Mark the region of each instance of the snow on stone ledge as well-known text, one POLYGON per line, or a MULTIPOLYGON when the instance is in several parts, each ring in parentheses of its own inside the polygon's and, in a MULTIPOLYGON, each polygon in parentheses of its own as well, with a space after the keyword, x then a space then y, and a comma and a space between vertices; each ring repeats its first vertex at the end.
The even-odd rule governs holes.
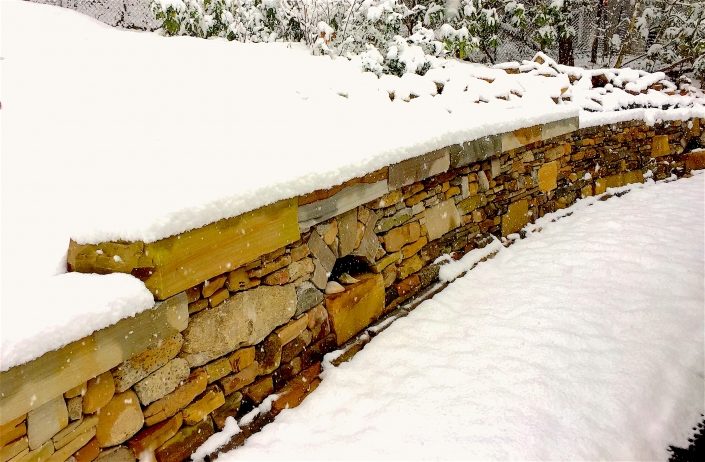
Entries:
POLYGON ((41 280, 33 292, 27 294, 25 304, 10 306, 3 306, 2 315, 0 353, 0 372, 32 360, 47 352, 60 348, 74 341, 87 336, 98 330, 152 307, 154 303, 152 295, 140 280, 125 274, 111 274, 107 275, 68 273, 41 280), (37 303, 41 305, 41 311, 26 308, 26 303, 37 303))

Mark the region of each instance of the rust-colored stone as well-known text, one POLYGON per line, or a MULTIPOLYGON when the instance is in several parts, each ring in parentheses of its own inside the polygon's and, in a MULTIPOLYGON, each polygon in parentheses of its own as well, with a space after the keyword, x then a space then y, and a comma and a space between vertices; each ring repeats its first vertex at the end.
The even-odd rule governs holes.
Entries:
POLYGON ((206 419, 193 426, 185 426, 180 429, 175 436, 170 439, 155 451, 155 457, 158 462, 181 462, 190 458, 191 454, 209 438, 214 433, 213 424, 210 418, 206 419))
POLYGON ((220 431, 225 425, 225 420, 231 416, 235 416, 238 412, 242 402, 242 394, 239 392, 235 392, 225 397, 225 403, 212 412, 212 418, 216 426, 220 431))
POLYGON ((255 347, 255 361, 259 366, 259 371, 258 375, 262 375, 269 374, 275 370, 280 364, 282 343, 279 337, 275 332, 266 337, 264 341, 259 344, 255 347))
POLYGON ((321 365, 318 363, 305 370, 293 379, 279 391, 277 392, 278 398, 272 404, 272 409, 276 414, 284 409, 297 407, 303 400, 318 384, 317 380, 321 370, 321 365))
POLYGON ((221 385, 225 394, 228 395, 243 388, 253 382, 259 373, 259 366, 256 361, 249 366, 234 374, 227 376, 220 380, 221 385))
POLYGON ((211 385, 204 394, 195 401, 182 410, 182 413, 184 421, 187 425, 194 425, 206 418, 206 416, 225 403, 225 399, 223 393, 216 385, 211 385))
POLYGON ((95 413, 99 409, 105 405, 113 398, 116 389, 114 380, 112 375, 110 372, 106 372, 88 381, 86 392, 83 397, 83 412, 87 414, 95 413))
POLYGON ((73 456, 76 460, 76 462, 91 462, 97 458, 100 453, 100 445, 94 436, 88 443, 73 454, 73 456))
POLYGON ((173 416, 180 410, 191 402, 201 393, 207 388, 208 376, 205 370, 197 369, 192 372, 186 382, 175 390, 164 397, 150 404, 144 411, 145 423, 149 426, 153 425, 173 416))
POLYGON ((231 354, 228 358, 232 367, 232 371, 236 373, 248 367, 255 362, 255 347, 251 346, 237 350, 231 354))
POLYGON ((268 375, 259 379, 243 390, 243 394, 251 401, 256 404, 260 403, 269 395, 273 392, 273 380, 271 375, 268 375))
POLYGON ((333 330, 335 332, 338 344, 342 344, 363 329, 368 326, 382 314, 384 307, 384 282, 381 274, 362 277, 360 282, 346 287, 345 292, 327 296, 325 303, 333 330))
POLYGON ((153 451, 163 444, 175 435, 181 427, 183 422, 182 413, 177 413, 171 418, 150 427, 145 428, 127 442, 135 456, 139 458, 144 451, 153 451))

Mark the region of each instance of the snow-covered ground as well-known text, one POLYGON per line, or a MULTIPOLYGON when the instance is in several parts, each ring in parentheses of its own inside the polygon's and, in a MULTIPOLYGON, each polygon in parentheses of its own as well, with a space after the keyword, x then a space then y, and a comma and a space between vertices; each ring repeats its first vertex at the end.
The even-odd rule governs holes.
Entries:
MULTIPOLYGON (((70 281, 74 290, 46 290, 65 280, 65 256, 70 236, 82 243, 121 240, 153 241, 279 200, 334 185, 392 163, 462 141, 573 116, 587 117, 583 106, 598 104, 603 111, 590 122, 612 120, 616 106, 638 100, 662 102, 662 95, 631 95, 619 89, 589 91, 589 75, 574 85, 573 102, 559 100, 571 83, 564 72, 552 77, 549 65, 516 75, 483 66, 452 61, 422 77, 411 73, 401 78, 364 73, 354 61, 312 56, 303 46, 282 44, 245 44, 185 37, 166 38, 150 33, 114 29, 71 10, 14 0, 0 0, 2 72, 0 124, 2 129, 2 313, 0 371, 34 356, 13 353, 54 349, 108 324, 92 323, 79 330, 72 320, 91 314, 78 309, 99 299, 98 305, 124 316, 149 306, 138 283, 102 285, 97 278, 76 276, 70 281), (57 316, 50 343, 36 324, 50 303, 55 313, 65 313, 63 324, 57 316), (445 84, 440 95, 435 81, 445 84)), ((619 118, 652 120, 704 116, 703 95, 672 96, 682 108, 666 112, 650 108, 617 114, 619 118)), ((634 72, 617 78, 627 85, 641 85, 659 78, 634 72)))
POLYGON ((668 444, 684 446, 705 409, 703 333, 705 297, 705 174, 686 179, 637 187, 623 197, 604 201, 581 201, 573 207, 574 214, 551 224, 548 217, 539 223, 543 230, 504 249, 381 333, 348 363, 326 367, 321 385, 297 408, 282 412, 277 419, 234 451, 217 460, 376 460, 381 459, 666 460, 668 444))

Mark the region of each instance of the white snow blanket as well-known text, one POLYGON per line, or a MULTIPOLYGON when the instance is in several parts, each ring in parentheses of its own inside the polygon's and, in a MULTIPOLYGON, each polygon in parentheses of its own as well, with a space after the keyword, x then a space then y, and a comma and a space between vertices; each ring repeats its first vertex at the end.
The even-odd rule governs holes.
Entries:
MULTIPOLYGON (((68 9, 13 0, 2 0, 2 77, 0 122, 2 126, 2 343, 0 347, 0 371, 34 358, 39 351, 54 349, 151 305, 138 280, 107 285, 97 278, 74 276, 70 290, 54 290, 64 270, 69 237, 83 243, 119 240, 150 242, 313 190, 328 187, 388 165, 441 147, 491 134, 578 115, 589 92, 576 92, 573 103, 554 103, 569 83, 567 75, 544 77, 540 70, 510 76, 502 70, 453 61, 422 76, 410 74, 400 78, 361 72, 358 62, 312 56, 302 45, 244 44, 184 37, 166 38, 150 33, 114 29, 68 9), (81 308, 91 304, 111 313, 78 325, 73 321, 93 315, 81 308), (440 95, 435 81, 445 84, 440 95)), ((679 109, 665 112, 649 108, 651 120, 705 115, 700 97, 678 98, 679 109)), ((624 117, 643 118, 643 111, 624 117)), ((622 103, 630 97, 618 93, 622 103)))
POLYGON ((283 411, 274 422, 247 440, 245 446, 218 458, 224 462, 240 460, 438 460, 461 459, 500 460, 667 460, 667 445, 685 446, 704 409, 703 346, 705 291, 705 174, 688 179, 636 188, 625 196, 589 206, 579 201, 572 216, 545 225, 543 231, 511 245, 390 326, 347 363, 324 370, 322 384, 298 408, 283 411))

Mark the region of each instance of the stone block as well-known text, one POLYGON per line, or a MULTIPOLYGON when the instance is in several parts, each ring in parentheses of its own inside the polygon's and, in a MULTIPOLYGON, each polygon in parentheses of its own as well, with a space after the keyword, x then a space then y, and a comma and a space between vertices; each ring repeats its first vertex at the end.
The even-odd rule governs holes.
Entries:
MULTIPOLYGON (((43 444, 51 439, 56 434, 68 425, 68 412, 63 395, 56 398, 29 412, 27 416, 26 432, 28 437, 29 448, 33 451, 40 448, 43 444)), ((53 443, 52 445, 52 454, 53 452, 53 443)))
MULTIPOLYGON (((425 224, 427 231, 429 240, 434 240, 440 238, 445 234, 461 225, 462 221, 458 210, 454 201, 451 199, 445 201, 434 207, 425 210, 425 224)), ((385 243, 386 245, 386 236, 385 243)))
POLYGON ((390 230, 384 237, 384 245, 387 252, 398 252, 405 244, 418 240, 421 236, 421 228, 419 222, 412 222, 390 230))
POLYGON ((180 350, 183 343, 183 336, 178 333, 173 336, 161 340, 157 345, 142 352, 124 362, 113 370, 116 392, 120 393, 125 391, 137 382, 166 364, 170 360, 174 358, 180 350))
POLYGON ((422 268, 424 263, 420 256, 417 254, 405 260, 399 265, 398 270, 398 277, 402 279, 406 278, 410 275, 418 271, 422 268))
POLYGON ((95 413, 99 409, 109 402, 112 398, 115 392, 115 385, 113 377, 110 372, 106 372, 88 381, 86 393, 83 397, 83 412, 87 414, 95 413))
POLYGON ((98 420, 96 428, 96 438, 101 447, 105 447, 114 446, 126 441, 140 430, 144 423, 144 417, 136 394, 129 389, 128 391, 115 395, 108 404, 101 408, 98 412, 98 420))
POLYGON ((389 189, 397 189, 403 186, 409 185, 446 171, 450 168, 450 152, 449 148, 445 148, 423 155, 389 166, 389 189))
POLYGON ((226 275, 221 275, 214 278, 205 281, 203 285, 202 291, 202 295, 205 299, 210 297, 224 286, 226 281, 227 277, 226 275))
POLYGON ((475 194, 459 202, 457 206, 461 214, 466 215, 477 209, 486 205, 487 201, 485 194, 475 194))
POLYGON ((509 205, 507 213, 502 216, 502 235, 505 236, 517 232, 525 226, 528 222, 528 201, 524 199, 513 203, 509 205))
POLYGON ((29 452, 28 438, 25 436, 22 437, 2 446, 0 449, 0 461, 5 462, 13 458, 24 451, 29 452))
POLYGON ((261 278, 283 268, 287 266, 291 263, 291 259, 290 255, 283 255, 271 261, 264 264, 263 265, 248 272, 248 276, 251 278, 261 278))
POLYGON ((225 394, 228 395, 240 390, 244 387, 254 382, 260 371, 259 366, 256 361, 254 363, 238 372, 225 377, 219 381, 225 394))
POLYGON ((220 430, 225 426, 225 422, 228 417, 235 416, 238 412, 242 402, 242 394, 239 392, 235 392, 225 397, 225 403, 212 413, 212 418, 217 428, 220 430))
POLYGON ((91 462, 97 459, 100 453, 100 446, 96 438, 94 436, 89 442, 80 449, 73 454, 75 462, 91 462))
POLYGON ((502 134, 502 151, 507 151, 521 147, 541 140, 542 136, 542 127, 539 125, 519 129, 512 132, 502 134))
POLYGON ((330 248, 324 241, 317 231, 313 231, 310 236, 308 241, 308 245, 311 253, 320 263, 325 271, 329 273, 333 269, 336 259, 335 255, 330 248))
POLYGON ((622 175, 623 185, 629 184, 640 183, 644 182, 643 172, 640 170, 635 170, 626 172, 622 175))
POLYGON ((197 400, 190 404, 182 411, 184 423, 188 425, 194 425, 205 419, 213 411, 225 403, 225 399, 222 391, 216 386, 212 386, 200 397, 197 400))
POLYGON ((208 298, 208 303, 210 307, 215 307, 217 306, 229 297, 229 292, 226 288, 222 288, 216 292, 208 298))
POLYGON ((149 405, 144 411, 144 416, 146 425, 150 426, 162 421, 173 416, 192 401, 207 388, 207 373, 203 370, 194 370, 184 384, 163 398, 149 405))
POLYGON ((108 449, 101 452, 96 460, 98 462, 135 462, 136 458, 132 451, 128 448, 124 446, 120 446, 108 449))
MULTIPOLYGON (((79 436, 92 430, 96 427, 99 418, 95 415, 91 415, 80 421, 74 422, 58 433, 52 438, 55 449, 58 450, 64 447, 79 436)), ((96 435, 93 432, 86 442, 96 435)), ((69 453, 72 454, 79 449, 75 449, 69 453)))
POLYGON ((61 448, 55 447, 55 451, 48 460, 48 462, 64 462, 72 456, 76 452, 88 444, 96 435, 96 427, 94 426, 75 436, 76 437, 68 442, 61 448))
POLYGON ((282 343, 279 337, 276 333, 273 333, 266 337, 264 341, 259 344, 255 347, 255 362, 258 366, 258 375, 268 374, 274 371, 280 364, 282 343))
MULTIPOLYGON (((372 211, 368 211, 369 215, 364 223, 364 231, 359 245, 353 253, 354 255, 364 257, 368 263, 374 263, 377 253, 380 248, 379 241, 375 233, 375 229, 378 218, 376 213, 372 211)), ((368 209, 361 208, 358 212, 361 215, 360 211, 368 209)))
POLYGON ((166 421, 164 421, 150 427, 145 428, 128 441, 128 445, 135 455, 141 458, 141 454, 146 451, 152 452, 174 436, 182 426, 183 422, 182 414, 178 413, 166 421))
POLYGON ((343 189, 331 197, 305 205, 301 205, 298 210, 298 219, 300 227, 304 231, 317 224, 342 214, 359 206, 374 200, 384 195, 389 191, 388 183, 386 179, 371 183, 360 183, 349 186, 343 189))
POLYGON ((329 272, 325 270, 323 266, 317 258, 314 262, 314 272, 312 276, 311 281, 314 285, 316 287, 320 289, 324 289, 326 285, 328 280, 328 276, 329 272))
POLYGON ((282 345, 286 344, 293 340, 299 335, 306 329, 308 321, 308 316, 303 316, 299 318, 291 321, 285 325, 275 330, 275 332, 279 339, 282 345))
POLYGON ((388 266, 401 261, 402 257, 402 252, 394 252, 396 253, 389 254, 380 259, 376 264, 371 267, 372 271, 376 273, 379 273, 385 270, 388 266))
POLYGON ((207 364, 206 364, 204 368, 208 376, 208 384, 212 383, 229 374, 233 371, 229 358, 224 357, 207 364))
POLYGON ((232 371, 236 373, 243 370, 251 365, 255 362, 255 347, 253 346, 240 349, 232 353, 228 358, 232 368, 232 371))
POLYGON ((698 170, 705 169, 705 149, 691 152, 685 154, 685 164, 687 169, 692 170, 698 170))
POLYGON ((10 442, 27 434, 27 428, 26 415, 23 415, 0 425, 0 448, 10 442))
POLYGON ((487 159, 497 154, 501 153, 502 147, 501 140, 501 136, 495 135, 491 135, 464 143, 462 146, 452 147, 450 151, 450 164, 451 168, 458 168, 487 159))
POLYGON ((244 266, 228 273, 226 285, 230 292, 235 292, 250 289, 259 285, 259 278, 251 278, 248 271, 244 266))
POLYGON ((554 190, 557 186, 557 182, 558 168, 559 166, 557 161, 553 161, 545 164, 540 167, 538 171, 538 179, 539 189, 543 192, 548 192, 554 190))
POLYGON ((243 390, 243 394, 251 401, 255 404, 259 404, 274 391, 273 379, 271 375, 268 375, 259 379, 243 390))
POLYGON ((345 292, 338 294, 326 296, 325 305, 338 345, 341 345, 351 338, 378 318, 383 313, 385 295, 383 278, 381 274, 364 277, 360 282, 346 287, 345 292))
POLYGON ((30 451, 25 455, 20 457, 18 462, 41 462, 48 461, 51 456, 54 452, 54 447, 52 441, 47 441, 38 448, 30 451))
POLYGON ((202 365, 242 346, 248 346, 261 342, 272 330, 288 321, 295 314, 297 301, 295 287, 290 284, 283 286, 262 286, 243 292, 237 293, 215 308, 198 313, 191 318, 188 328, 184 332, 184 343, 181 354, 193 367, 202 365))
POLYGON ((189 377, 190 369, 187 361, 181 358, 175 358, 133 386, 142 404, 146 406, 174 391, 182 382, 189 377))
POLYGON ((579 117, 572 117, 569 118, 547 123, 541 126, 541 139, 545 140, 573 132, 579 129, 579 117))
POLYGON ((323 302, 323 293, 315 287, 313 283, 309 282, 305 282, 296 289, 297 302, 295 316, 298 316, 304 313, 323 302))
POLYGON ((64 393, 64 397, 68 399, 84 395, 87 389, 87 382, 85 382, 73 388, 72 388, 68 391, 64 393))
POLYGON ((210 418, 206 418, 197 424, 192 426, 184 426, 170 439, 155 451, 155 455, 157 462, 181 462, 189 459, 191 455, 200 446, 214 433, 213 425, 210 418))
POLYGON ((669 140, 667 135, 657 135, 652 138, 651 149, 651 157, 655 158, 665 156, 671 154, 671 148, 669 144, 669 140))
POLYGON ((320 362, 306 369, 277 392, 278 398, 272 404, 272 410, 276 413, 280 412, 285 409, 295 408, 300 404, 307 395, 317 387, 320 382, 319 376, 321 371, 320 362))
POLYGON ((422 236, 420 239, 401 248, 402 254, 402 258, 406 259, 414 255, 419 251, 428 243, 428 239, 426 237, 422 236))

